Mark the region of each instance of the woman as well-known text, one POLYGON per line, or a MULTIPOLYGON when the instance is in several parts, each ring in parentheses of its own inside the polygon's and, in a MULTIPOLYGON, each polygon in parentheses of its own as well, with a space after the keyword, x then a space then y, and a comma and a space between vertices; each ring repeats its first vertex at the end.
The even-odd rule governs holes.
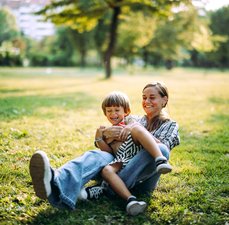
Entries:
MULTIPOLYGON (((79 196, 81 188, 90 180, 96 177, 102 168, 113 160, 113 156, 106 152, 98 150, 93 150, 85 153, 81 156, 67 163, 57 170, 52 170, 49 164, 49 161, 45 153, 41 151, 35 153, 32 157, 30 163, 30 171, 35 191, 38 197, 45 199, 47 198, 54 207, 75 209, 77 199, 79 196)), ((143 93, 142 106, 146 114, 145 116, 138 118, 138 122, 142 124, 155 138, 163 155, 168 159, 169 159, 170 150, 179 144, 178 126, 176 122, 171 120, 164 112, 164 108, 166 107, 168 100, 168 93, 167 88, 162 84, 158 82, 144 86, 143 93)), ((129 189, 135 188, 137 190, 141 190, 141 193, 148 193, 153 190, 156 186, 160 176, 156 171, 155 160, 150 156, 148 152, 141 150, 135 157, 131 159, 124 169, 119 172, 119 175, 129 189)), ((104 132, 104 136, 116 138, 119 137, 122 127, 112 127, 104 132)), ((88 191, 88 198, 95 198, 102 191, 96 187, 88 191)))

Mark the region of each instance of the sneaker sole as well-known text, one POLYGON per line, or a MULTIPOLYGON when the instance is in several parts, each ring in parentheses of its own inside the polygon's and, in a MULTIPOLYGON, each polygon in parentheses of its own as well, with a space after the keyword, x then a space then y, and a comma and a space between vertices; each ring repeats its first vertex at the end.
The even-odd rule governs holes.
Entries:
POLYGON ((172 167, 168 164, 162 164, 156 167, 158 168, 156 169, 158 173, 163 174, 170 173, 172 171, 172 167))
POLYGON ((52 177, 48 159, 45 153, 41 151, 36 151, 31 158, 29 167, 33 185, 34 189, 35 192, 38 197, 42 199, 47 199, 47 198, 51 193, 51 183, 50 185, 51 177, 52 177))
POLYGON ((133 201, 129 203, 128 206, 127 213, 132 216, 135 216, 141 213, 143 213, 147 206, 148 205, 144 202, 141 202, 133 201))

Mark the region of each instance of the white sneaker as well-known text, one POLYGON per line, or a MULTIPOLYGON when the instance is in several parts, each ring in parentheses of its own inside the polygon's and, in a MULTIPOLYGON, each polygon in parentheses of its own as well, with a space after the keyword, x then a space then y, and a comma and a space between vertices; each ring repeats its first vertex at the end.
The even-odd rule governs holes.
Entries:
POLYGON ((45 152, 38 150, 40 151, 36 151, 31 158, 29 166, 31 176, 34 189, 37 196, 42 199, 47 199, 47 198, 51 193, 51 184, 52 174, 50 166, 49 160, 45 152))
POLYGON ((127 214, 133 216, 137 215, 143 212, 144 212, 144 211, 147 206, 146 202, 142 201, 138 201, 137 199, 133 198, 131 198, 128 202, 128 203, 126 207, 127 214))

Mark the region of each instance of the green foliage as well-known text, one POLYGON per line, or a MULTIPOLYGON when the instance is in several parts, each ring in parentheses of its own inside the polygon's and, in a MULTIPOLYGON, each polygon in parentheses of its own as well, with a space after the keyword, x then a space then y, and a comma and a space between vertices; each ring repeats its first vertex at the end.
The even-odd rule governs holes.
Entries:
POLYGON ((210 39, 210 34, 208 28, 204 22, 198 16, 197 10, 193 6, 189 6, 180 11, 179 11, 172 16, 165 20, 159 20, 157 28, 150 44, 147 49, 151 50, 150 52, 154 53, 160 56, 164 61, 168 60, 175 61, 181 60, 188 57, 187 50, 192 49, 198 49, 198 51, 205 51, 213 49, 212 43, 210 39))
POLYGON ((17 26, 15 17, 9 9, 4 7, 5 8, 0 8, 0 65, 13 66, 22 64, 23 48, 23 41, 18 37, 20 36, 19 29, 17 26))
POLYGON ((11 11, 7 8, 0 8, 0 45, 1 45, 3 41, 7 41, 11 40, 19 35, 19 30, 17 26, 15 17, 14 16, 11 11))
POLYGON ((228 129, 229 118, 227 113, 229 104, 228 72, 201 70, 175 69, 168 72, 164 70, 138 70, 134 76, 129 76, 124 73, 120 76, 120 72, 110 80, 101 79, 101 71, 91 70, 55 68, 49 76, 43 68, 32 68, 14 69, 2 68, 0 72, 0 203, 0 212, 1 224, 44 224, 48 225, 77 224, 91 225, 96 224, 156 224, 160 225, 177 224, 207 224, 211 225, 228 223, 228 196, 229 192, 228 183, 229 156, 228 129), (153 79, 162 81, 166 83, 170 91, 169 110, 171 117, 179 123, 180 127, 181 145, 172 150, 170 161, 173 167, 173 172, 162 176, 158 187, 149 197, 139 196, 149 204, 147 210, 141 215, 133 217, 127 216, 125 212, 125 203, 118 198, 114 199, 103 197, 97 201, 77 202, 77 209, 73 211, 55 209, 46 201, 41 200, 36 197, 33 190, 28 168, 30 157, 38 149, 42 149, 48 153, 51 165, 55 168, 59 167, 69 160, 94 147, 93 142, 95 129, 100 125, 106 123, 101 107, 101 101, 106 94, 112 90, 124 91, 130 96, 133 114, 142 115, 141 98, 142 87, 153 79))
POLYGON ((141 12, 131 12, 127 15, 123 16, 121 22, 118 33, 118 38, 117 49, 116 51, 120 57, 124 57, 129 62, 139 53, 140 49, 141 49, 149 44, 156 28, 156 19, 153 18, 149 16, 145 15, 141 12))
POLYGON ((65 27, 59 27, 57 30, 56 35, 45 38, 41 41, 30 41, 27 53, 27 57, 29 58, 30 64, 30 65, 35 66, 71 66, 79 64, 78 59, 79 58, 74 58, 77 50, 78 44, 76 47, 76 41, 77 41, 76 36, 72 36, 72 32, 69 28, 65 27), (76 40, 73 41, 74 37, 76 40))
POLYGON ((210 26, 212 30, 213 34, 218 35, 221 37, 220 41, 218 45, 218 49, 214 52, 207 55, 207 57, 209 56, 210 57, 210 61, 214 64, 223 67, 228 67, 229 65, 229 33, 228 29, 225 29, 225 27, 229 22, 229 6, 228 6, 211 13, 211 24, 210 26))

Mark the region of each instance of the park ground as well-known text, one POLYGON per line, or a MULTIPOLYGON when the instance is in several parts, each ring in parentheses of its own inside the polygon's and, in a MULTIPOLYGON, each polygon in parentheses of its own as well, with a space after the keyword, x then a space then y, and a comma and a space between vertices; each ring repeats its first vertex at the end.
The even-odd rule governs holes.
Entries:
POLYGON ((133 69, 129 72, 121 71, 116 71, 110 80, 103 79, 102 71, 97 69, 58 68, 0 68, 0 220, 0 224, 83 224, 87 225, 96 224, 148 224, 198 224, 227 225, 229 221, 229 178, 228 174, 229 168, 229 71, 182 69, 177 68, 171 71, 150 69, 146 70, 133 69), (172 118, 179 123, 180 129, 181 144, 171 152, 170 162, 173 167, 173 172, 167 175, 163 175, 157 188, 150 197, 142 196, 143 200, 147 201, 148 207, 145 213, 135 217, 126 216, 124 204, 120 199, 111 200, 105 197, 93 202, 79 202, 76 211, 60 210, 53 208, 45 201, 38 199, 34 193, 28 169, 29 161, 32 154, 39 149, 46 151, 54 168, 59 167, 64 163, 90 149, 94 149, 93 143, 95 130, 99 125, 107 123, 100 106, 102 98, 109 92, 115 90, 125 91, 129 96, 132 104, 132 114, 144 115, 141 106, 141 92, 145 84, 156 80, 162 81, 167 84, 170 92, 168 110, 172 118))

